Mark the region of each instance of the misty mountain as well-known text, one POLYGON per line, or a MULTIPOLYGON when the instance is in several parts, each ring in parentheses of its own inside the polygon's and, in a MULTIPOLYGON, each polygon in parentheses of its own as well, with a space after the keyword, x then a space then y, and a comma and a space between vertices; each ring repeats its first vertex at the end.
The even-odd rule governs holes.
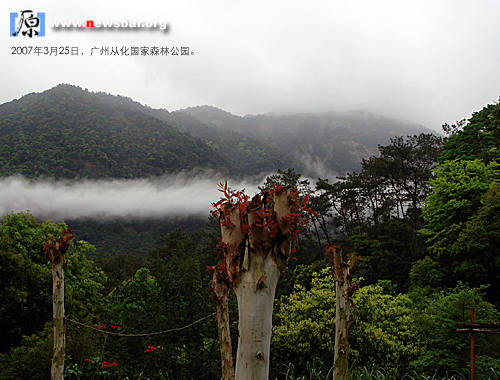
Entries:
POLYGON ((361 159, 378 154, 378 145, 387 145, 395 135, 403 136, 434 132, 429 129, 420 125, 388 118, 362 111, 311 113, 305 113, 289 115, 266 114, 262 115, 249 115, 242 117, 236 116, 212 106, 199 106, 187 108, 181 111, 197 118, 204 123, 220 131, 228 131, 237 132, 262 142, 269 146, 288 153, 298 162, 296 167, 299 172, 315 177, 322 176, 330 176, 334 173, 342 174, 359 170, 361 159))
POLYGON ((100 92, 93 95, 102 103, 113 107, 117 106, 127 108, 156 118, 179 130, 183 133, 204 140, 209 147, 221 155, 231 168, 234 168, 233 174, 252 175, 263 173, 275 172, 279 169, 283 169, 291 167, 297 167, 298 163, 290 156, 284 152, 237 132, 227 130, 221 131, 205 124, 196 118, 189 115, 184 112, 170 112, 165 109, 155 109, 135 101, 127 97, 100 92))
MULTIPOLYGON (((236 132, 221 132, 184 113, 171 113, 163 109, 153 109, 125 97, 91 92, 72 85, 61 85, 40 93, 31 93, 19 99, 0 105, 0 176, 7 177, 20 174, 34 181, 25 185, 27 191, 38 192, 21 210, 18 203, 27 200, 26 196, 16 192, 12 195, 15 201, 2 204, 4 212, 32 210, 39 217, 59 218, 57 211, 64 203, 60 197, 57 201, 57 191, 42 191, 40 186, 51 183, 35 179, 46 177, 58 180, 75 179, 123 179, 160 177, 171 185, 173 177, 164 175, 197 169, 195 173, 221 173, 226 178, 256 174, 293 166, 293 162, 281 152, 236 132), (40 210, 52 207, 55 212, 42 214, 40 210)), ((196 225, 198 229, 203 227, 211 202, 217 200, 217 178, 212 177, 210 184, 198 182, 195 186, 209 186, 197 200, 203 199, 207 211, 203 218, 191 216, 188 222, 181 218, 174 219, 179 213, 174 210, 165 210, 148 220, 147 207, 133 215, 116 212, 123 215, 113 220, 101 218, 108 211, 97 210, 102 202, 87 188, 78 193, 81 199, 87 199, 91 205, 84 210, 97 209, 91 216, 84 216, 74 207, 78 202, 66 207, 64 219, 81 238, 87 239, 102 252, 129 252, 144 253, 156 243, 160 237, 180 225, 196 225)), ((157 210, 182 198, 171 189, 164 190, 167 201, 158 200, 157 210)), ((155 189, 155 194, 145 195, 143 203, 152 202, 160 193, 155 189)), ((184 206, 184 211, 193 212, 194 198, 184 206)), ((128 187, 127 183, 110 182, 109 186, 128 187)), ((122 198, 131 206, 134 200, 122 193, 122 198)), ((62 182, 60 188, 69 190, 69 183, 62 182)), ((87 184, 98 186, 98 182, 92 181, 87 184)))
POLYGON ((31 93, 19 99, 0 105, 0 175, 22 174, 30 178, 41 176, 59 178, 134 178, 160 175, 193 169, 210 169, 233 175, 253 175, 294 167, 300 173, 313 177, 331 177, 336 174, 359 170, 361 159, 378 154, 378 144, 385 145, 396 135, 410 135, 431 131, 422 126, 359 111, 339 113, 333 112, 314 114, 277 115, 273 114, 237 116, 211 106, 200 106, 174 112, 148 107, 127 97, 91 92, 72 85, 60 85, 41 93, 31 93))
POLYGON ((162 175, 196 168, 209 169, 231 173, 236 172, 223 155, 200 139, 184 133, 156 118, 128 107, 101 101, 100 96, 70 85, 60 85, 39 94, 31 94, 0 106, 0 175, 5 176, 20 174, 30 178, 42 176, 57 178, 133 178, 162 175))
POLYGON ((238 132, 228 129, 224 130, 220 130, 204 123, 198 119, 184 112, 177 111, 169 113, 164 110, 146 110, 145 111, 158 118, 177 128, 181 131, 202 139, 211 147, 215 149, 219 152, 236 168, 243 174, 255 174, 275 172, 279 169, 285 169, 291 167, 300 167, 300 162, 287 152, 268 145, 263 142, 248 136, 243 133, 238 132))

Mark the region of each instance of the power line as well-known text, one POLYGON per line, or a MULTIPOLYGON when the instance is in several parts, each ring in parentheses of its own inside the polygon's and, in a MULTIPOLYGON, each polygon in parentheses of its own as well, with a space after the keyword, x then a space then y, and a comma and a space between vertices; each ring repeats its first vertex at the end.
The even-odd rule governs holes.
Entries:
POLYGON ((112 332, 100 329, 68 318, 65 319, 68 321, 74 323, 93 330, 106 334, 124 337, 143 337, 147 336, 158 335, 175 331, 178 331, 186 329, 198 323, 215 315, 217 313, 215 312, 202 318, 192 323, 185 326, 179 328, 175 328, 158 332, 149 333, 135 334, 124 334, 112 332))

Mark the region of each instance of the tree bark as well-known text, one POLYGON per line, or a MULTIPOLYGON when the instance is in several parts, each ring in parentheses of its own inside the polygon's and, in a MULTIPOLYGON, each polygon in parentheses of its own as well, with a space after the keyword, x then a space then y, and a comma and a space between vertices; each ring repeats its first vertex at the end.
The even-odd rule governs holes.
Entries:
POLYGON ((54 345, 54 353, 52 363, 51 376, 52 380, 58 380, 63 379, 64 369, 65 345, 65 338, 66 326, 64 300, 64 275, 63 262, 61 261, 53 266, 53 303, 54 345))
POLYGON ((229 291, 233 282, 233 273, 236 268, 228 272, 228 266, 233 265, 237 265, 240 249, 240 245, 244 239, 240 227, 239 209, 233 205, 227 204, 221 205, 221 221, 224 216, 224 222, 221 222, 222 242, 222 248, 224 252, 224 262, 214 267, 209 268, 213 273, 213 278, 211 287, 212 295, 216 303, 216 317, 218 328, 221 358, 222 380, 234 380, 235 376, 232 351, 232 345, 230 333, 230 326, 228 304, 229 291))
POLYGON ((332 246, 328 248, 328 253, 332 256, 332 261, 336 282, 335 288, 336 294, 336 312, 335 335, 334 358, 334 363, 333 380, 348 380, 349 335, 350 323, 350 314, 352 301, 351 296, 357 287, 351 285, 351 272, 356 262, 360 258, 354 254, 347 263, 343 261, 341 248, 337 246, 332 246))
POLYGON ((221 266, 212 267, 213 273, 213 279, 211 288, 213 297, 215 299, 216 307, 216 318, 218 329, 220 347, 222 374, 222 380, 234 380, 235 376, 233 362, 232 349, 232 345, 230 333, 230 329, 228 305, 228 300, 230 287, 227 281, 227 273, 225 265, 221 266))
POLYGON ((59 241, 54 241, 54 238, 44 244, 44 248, 46 260, 50 260, 52 268, 53 292, 53 331, 54 335, 53 350, 53 356, 51 368, 51 380, 64 380, 65 341, 66 325, 64 301, 64 277, 65 255, 68 251, 70 242, 74 235, 70 229, 65 229, 61 234, 59 241))

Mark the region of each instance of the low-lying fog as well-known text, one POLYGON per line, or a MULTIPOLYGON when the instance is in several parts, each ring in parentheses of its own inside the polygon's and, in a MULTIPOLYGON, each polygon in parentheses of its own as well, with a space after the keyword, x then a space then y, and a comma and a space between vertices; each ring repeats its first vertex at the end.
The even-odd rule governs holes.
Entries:
MULTIPOLYGON (((30 212, 38 219, 50 219, 54 221, 81 219, 110 219, 123 217, 140 219, 149 218, 160 218, 184 215, 208 215, 212 208, 211 204, 219 200, 221 194, 218 190, 218 183, 225 180, 216 174, 207 174, 194 176, 179 174, 150 179, 57 181, 44 179, 30 181, 20 176, 0 178, 0 216, 13 212, 30 212)), ((263 184, 265 176, 242 181, 228 180, 228 186, 232 189, 245 190, 247 194, 252 195, 258 192, 258 186, 263 184)))

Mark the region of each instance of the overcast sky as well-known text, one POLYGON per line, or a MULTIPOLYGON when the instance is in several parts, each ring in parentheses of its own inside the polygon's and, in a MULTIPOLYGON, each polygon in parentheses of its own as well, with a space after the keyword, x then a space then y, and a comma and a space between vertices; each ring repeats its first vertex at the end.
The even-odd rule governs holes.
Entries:
POLYGON ((498 100, 500 93, 500 0, 460 1, 421 0, 417 1, 369 0, 345 1, 249 0, 119 1, 27 1, 5 0, 1 2, 0 73, 1 79, 0 104, 31 92, 40 92, 61 83, 71 83, 91 90, 123 95, 153 107, 172 110, 199 105, 213 105, 238 115, 265 113, 272 111, 299 112, 361 109, 422 124, 438 131, 444 122, 453 123, 498 100), (75 29, 55 31, 50 25, 53 21, 167 22, 171 28, 168 34, 160 30, 75 29), (9 14, 27 9, 46 13, 46 37, 9 37, 9 14), (99 56, 97 50, 90 56, 93 47, 137 47, 188 47, 191 54, 187 56, 99 56), (12 55, 12 46, 78 47, 79 56, 12 55))

